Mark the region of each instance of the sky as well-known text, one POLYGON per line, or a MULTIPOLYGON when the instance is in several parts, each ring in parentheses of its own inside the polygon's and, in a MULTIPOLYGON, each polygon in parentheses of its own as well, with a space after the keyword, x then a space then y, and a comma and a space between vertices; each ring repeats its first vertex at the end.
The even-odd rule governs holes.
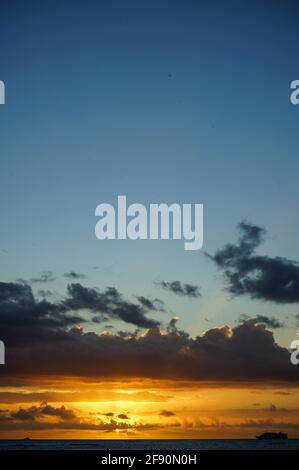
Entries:
POLYGON ((5 82, 6 103, 0 106, 0 281, 0 337, 6 344, 7 364, 0 367, 0 436, 89 437, 129 438, 134 437, 251 437, 264 428, 286 430, 293 436, 299 436, 298 367, 290 365, 288 348, 297 335, 299 291, 298 244, 298 171, 297 144, 299 108, 290 103, 290 82, 299 78, 296 56, 298 5, 293 1, 126 1, 0 1, 0 79, 5 82), (95 207, 104 202, 116 205, 118 195, 126 195, 129 203, 202 203, 204 207, 204 243, 201 251, 184 251, 182 241, 99 241, 95 236, 95 207))

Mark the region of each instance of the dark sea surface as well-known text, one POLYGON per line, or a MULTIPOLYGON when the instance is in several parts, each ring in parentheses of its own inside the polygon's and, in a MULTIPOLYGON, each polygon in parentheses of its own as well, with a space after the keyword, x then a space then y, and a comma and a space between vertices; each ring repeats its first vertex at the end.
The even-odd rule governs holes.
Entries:
POLYGON ((93 450, 97 451, 102 450, 175 450, 299 450, 299 439, 277 440, 270 440, 244 439, 240 440, 236 439, 218 440, 201 439, 199 440, 32 440, 28 441, 16 440, 0 440, 0 450, 89 450, 93 450))

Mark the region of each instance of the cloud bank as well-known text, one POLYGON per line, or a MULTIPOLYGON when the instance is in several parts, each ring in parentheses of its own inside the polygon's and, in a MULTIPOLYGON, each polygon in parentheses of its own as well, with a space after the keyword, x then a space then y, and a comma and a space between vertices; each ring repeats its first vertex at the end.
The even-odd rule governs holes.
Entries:
POLYGON ((146 317, 142 305, 127 303, 115 289, 111 287, 103 291, 84 287, 79 284, 69 284, 66 298, 59 303, 35 300, 30 286, 10 283, 0 283, 0 330, 7 347, 7 363, 2 369, 3 376, 29 376, 36 375, 93 377, 98 378, 131 377, 167 379, 185 379, 197 381, 257 381, 261 382, 280 381, 297 382, 299 378, 299 370, 290 364, 289 351, 276 343, 272 332, 254 318, 247 319, 232 329, 227 325, 210 329, 204 333, 193 338, 186 332, 178 329, 176 317, 171 320, 165 332, 161 331, 159 325, 146 317), (138 332, 123 334, 85 332, 81 324, 87 321, 82 315, 82 308, 92 312, 99 312, 149 328, 143 333, 138 332))

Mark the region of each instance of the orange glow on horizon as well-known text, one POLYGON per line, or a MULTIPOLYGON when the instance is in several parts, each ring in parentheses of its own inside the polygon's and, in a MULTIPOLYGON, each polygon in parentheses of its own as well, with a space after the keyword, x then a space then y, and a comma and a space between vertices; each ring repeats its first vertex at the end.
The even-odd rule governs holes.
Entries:
POLYGON ((136 439, 183 438, 187 439, 206 438, 250 438, 268 429, 287 431, 291 437, 298 437, 299 411, 296 406, 299 389, 269 385, 263 388, 257 384, 241 384, 231 384, 227 385, 186 382, 130 379, 132 380, 94 381, 58 378, 54 381, 44 377, 29 386, 9 386, 0 388, 0 409, 6 411, 1 413, 0 438, 22 438, 28 435, 32 438, 52 439, 136 439), (5 423, 5 414, 11 418, 5 423))

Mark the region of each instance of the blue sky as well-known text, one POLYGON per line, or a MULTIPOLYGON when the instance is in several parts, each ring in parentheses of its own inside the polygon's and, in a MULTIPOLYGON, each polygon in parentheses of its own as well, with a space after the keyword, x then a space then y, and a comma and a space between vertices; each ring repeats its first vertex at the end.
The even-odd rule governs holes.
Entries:
MULTIPOLYGON (((298 259, 298 134, 299 110, 289 102, 289 83, 299 77, 296 46, 298 42, 298 6, 293 2, 256 1, 200 2, 187 1, 157 2, 54 1, 46 3, 35 1, 2 1, 0 25, 0 78, 6 83, 6 104, 0 108, 0 150, 1 278, 8 282, 20 278, 28 279, 45 270, 52 270, 58 279, 48 287, 59 294, 64 292, 66 281, 62 274, 71 270, 87 274, 86 284, 101 287, 114 284, 127 296, 141 294, 163 298, 169 308, 165 321, 174 313, 181 315, 181 326, 194 334, 210 326, 203 318, 211 318, 214 324, 233 323, 241 313, 261 313, 278 316, 297 313, 295 306, 280 306, 240 298, 232 300, 223 291, 223 279, 212 263, 200 252, 184 252, 182 242, 100 242, 94 237, 95 207, 101 202, 115 203, 118 194, 126 194, 130 202, 199 202, 204 204, 204 250, 212 253, 228 241, 236 241, 236 224, 243 218, 268 229, 267 241, 259 250, 264 253, 298 259), (202 299, 189 301, 158 290, 153 280, 176 280, 201 285, 202 299)), ((287 345, 295 333, 295 321, 290 319, 290 328, 277 333, 287 345)))

